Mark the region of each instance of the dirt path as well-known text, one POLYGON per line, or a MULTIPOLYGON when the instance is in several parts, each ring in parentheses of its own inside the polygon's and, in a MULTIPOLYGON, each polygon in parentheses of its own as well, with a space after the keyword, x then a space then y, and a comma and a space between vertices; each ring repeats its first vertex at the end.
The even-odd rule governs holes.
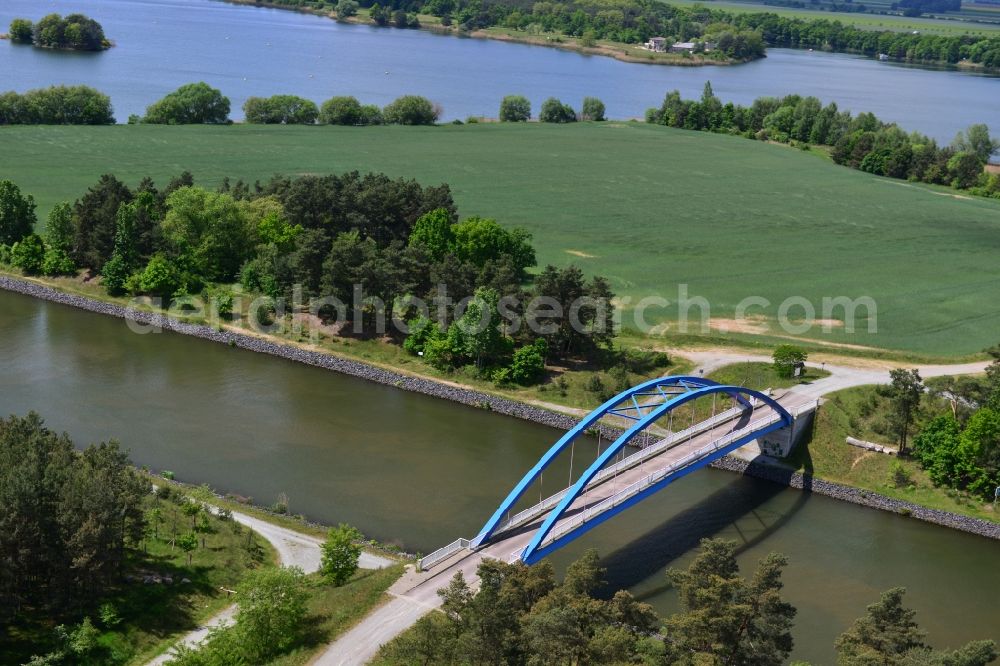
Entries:
MULTIPOLYGON (((318 571, 320 565, 322 540, 316 537, 278 526, 240 512, 233 512, 232 516, 235 521, 255 531, 268 541, 278 553, 279 561, 282 566, 297 566, 307 573, 318 571)), ((193 646, 205 639, 211 629, 231 622, 235 615, 237 606, 233 604, 211 618, 203 625, 183 636, 175 645, 193 646)), ((366 569, 376 569, 392 566, 396 562, 386 557, 363 552, 359 561, 359 567, 366 569)), ((173 647, 150 662, 146 666, 159 666, 168 662, 172 657, 175 648, 173 647)))

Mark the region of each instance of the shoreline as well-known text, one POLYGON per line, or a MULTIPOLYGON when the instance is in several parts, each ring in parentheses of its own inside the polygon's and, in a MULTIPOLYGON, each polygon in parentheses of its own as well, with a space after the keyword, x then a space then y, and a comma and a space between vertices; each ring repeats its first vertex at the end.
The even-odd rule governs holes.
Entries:
MULTIPOLYGON (((608 57, 625 63, 683 67, 730 66, 745 64, 767 58, 767 52, 759 58, 718 61, 704 59, 692 60, 661 58, 649 51, 650 57, 646 58, 624 52, 630 45, 618 42, 612 42, 606 46, 597 45, 590 47, 583 46, 576 42, 576 38, 566 35, 559 36, 572 42, 557 42, 524 36, 490 33, 490 29, 498 26, 462 33, 457 27, 421 23, 417 29, 445 36, 490 40, 534 46, 556 48, 585 55, 608 57)), ((303 6, 296 7, 264 0, 216 0, 230 4, 289 11, 323 17, 345 24, 392 28, 395 26, 380 26, 361 20, 356 16, 341 19, 332 11, 319 10, 303 6)), ((890 63, 935 71, 959 71, 995 75, 1000 74, 1000 69, 964 60, 954 63, 935 61, 928 62, 891 58, 890 63)), ((841 53, 860 56, 870 60, 875 58, 855 49, 834 50, 836 49, 783 46, 766 46, 765 49, 776 48, 795 50, 821 51, 827 53, 841 53)))
MULTIPOLYGON (((165 330, 329 370, 376 383, 462 404, 565 431, 573 427, 579 419, 539 407, 470 388, 456 386, 429 378, 414 376, 325 352, 310 350, 268 338, 230 330, 219 331, 206 325, 185 323, 161 314, 137 310, 89 297, 69 294, 33 281, 0 275, 0 289, 54 303, 112 317, 160 327, 165 330)), ((1000 541, 1000 523, 921 506, 907 501, 893 499, 879 493, 829 481, 783 467, 754 461, 750 462, 728 455, 712 463, 712 467, 866 507, 880 510, 1000 541)), ((605 436, 617 437, 621 429, 601 424, 601 429, 605 436)))
MULTIPOLYGON (((430 32, 442 36, 490 40, 534 46, 556 48, 585 55, 607 57, 626 63, 686 67, 717 66, 727 66, 744 64, 755 60, 735 60, 715 61, 702 58, 698 60, 690 60, 659 57, 666 54, 648 53, 653 57, 645 58, 618 50, 628 48, 628 44, 613 42, 606 46, 597 45, 590 47, 582 46, 576 42, 574 37, 566 36, 560 37, 571 41, 556 42, 541 38, 524 37, 491 33, 489 28, 463 32, 456 27, 421 23, 415 30, 430 32)), ((354 16, 343 19, 338 18, 335 12, 320 10, 302 6, 298 7, 261 0, 218 0, 230 4, 287 11, 322 17, 345 24, 410 30, 415 28, 396 28, 392 26, 379 26, 354 16)))

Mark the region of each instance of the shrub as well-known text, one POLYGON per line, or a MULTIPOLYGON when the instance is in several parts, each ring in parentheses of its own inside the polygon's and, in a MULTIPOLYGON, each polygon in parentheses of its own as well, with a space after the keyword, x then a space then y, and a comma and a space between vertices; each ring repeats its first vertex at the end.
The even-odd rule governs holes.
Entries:
POLYGON ((495 369, 491 376, 493 382, 499 387, 509 387, 513 382, 511 378, 511 368, 507 367, 495 369))
POLYGON ((362 549, 360 543, 364 536, 355 528, 342 522, 338 527, 329 529, 326 541, 322 545, 320 574, 329 582, 335 586, 341 586, 348 582, 357 570, 362 549))
POLYGON ((499 118, 500 122, 523 122, 530 119, 531 111, 530 102, 526 97, 519 95, 508 95, 503 98, 500 105, 499 118))
POLYGON ((620 393, 631 388, 632 384, 628 370, 624 365, 615 365, 609 372, 609 374, 614 383, 614 389, 616 393, 620 393))
POLYGON ((545 370, 544 357, 547 350, 544 339, 540 339, 535 343, 515 350, 510 368, 510 379, 518 384, 529 385, 540 381, 544 375, 545 370))
POLYGON ((553 96, 543 102, 539 116, 539 121, 547 123, 567 123, 576 121, 576 115, 574 110, 568 105, 562 103, 553 96))
POLYGON ((585 390, 596 394, 600 396, 605 394, 606 390, 606 387, 599 374, 595 373, 589 378, 585 384, 585 390))
POLYGON ((289 502, 286 493, 279 493, 275 503, 271 507, 271 511, 277 514, 287 514, 289 502))
POLYGON ((116 627, 122 620, 114 604, 108 602, 101 605, 99 609, 99 617, 103 626, 110 629, 116 627))
POLYGON ((174 295, 182 287, 182 280, 180 272, 174 264, 162 254, 156 254, 151 258, 139 279, 139 288, 144 292, 166 299, 174 295))
POLYGON ((211 300, 213 301, 216 312, 221 316, 227 316, 232 315, 234 304, 233 294, 229 291, 224 289, 220 289, 211 293, 211 300))
POLYGON ((409 335, 404 339, 403 347, 406 351, 414 355, 420 355, 425 351, 425 347, 431 342, 445 337, 437 323, 425 317, 420 317, 409 322, 409 335))
POLYGON ((583 120, 598 121, 605 121, 605 105, 600 99, 593 97, 585 97, 583 101, 582 112, 582 116, 583 120))
POLYGON ((342 19, 352 17, 356 15, 359 7, 359 4, 353 0, 340 0, 335 9, 338 19, 342 19))
POLYGON ((101 271, 102 279, 102 284, 111 295, 119 295, 125 292, 125 286, 130 274, 129 267, 123 258, 116 253, 104 266, 101 271))
POLYGON ((911 473, 899 459, 892 461, 889 468, 889 477, 888 481, 890 486, 898 488, 907 487, 911 481, 911 473))
POLYGON ((44 264, 45 248, 41 237, 36 234, 32 233, 13 245, 12 252, 12 264, 28 274, 36 274, 41 272, 44 264))
POLYGON ((406 95, 397 99, 385 107, 383 111, 384 121, 389 124, 412 125, 433 125, 438 119, 440 112, 429 100, 420 96, 406 95))

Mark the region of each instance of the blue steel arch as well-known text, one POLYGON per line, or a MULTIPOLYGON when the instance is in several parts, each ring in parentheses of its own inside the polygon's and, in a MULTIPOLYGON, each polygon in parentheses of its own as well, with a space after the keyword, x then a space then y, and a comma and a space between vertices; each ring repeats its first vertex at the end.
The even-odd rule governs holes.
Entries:
MULTIPOLYGON (((470 544, 474 549, 491 538, 504 516, 551 463, 561 453, 592 425, 609 413, 637 421, 595 460, 568 491, 546 520, 522 555, 524 562, 535 561, 563 544, 563 539, 540 550, 541 543, 564 512, 585 488, 586 484, 634 437, 669 411, 691 400, 710 394, 727 393, 746 407, 752 406, 745 396, 753 396, 773 408, 780 416, 779 422, 765 430, 772 430, 791 424, 793 418, 782 406, 765 394, 743 387, 723 385, 701 377, 671 376, 651 380, 618 394, 590 413, 550 448, 512 490, 470 544), (638 397, 661 397, 664 402, 654 406, 639 404, 638 397), (620 406, 630 401, 633 407, 620 406), (643 409, 649 409, 648 413, 643 416, 643 409)), ((640 500, 666 485, 668 481, 656 485, 655 490, 642 492, 640 500)), ((603 521, 595 520, 587 529, 603 521)), ((759 437, 763 431, 753 434, 759 437)), ((580 530, 573 538, 586 530, 580 530)))
MULTIPOLYGON (((481 530, 479 534, 471 543, 472 547, 477 547, 490 538, 504 516, 551 463, 581 435, 595 423, 605 416, 612 413, 630 418, 620 410, 614 409, 620 404, 631 400, 635 406, 631 409, 638 409, 638 398, 647 395, 654 391, 667 399, 667 394, 663 389, 674 389, 679 388, 687 390, 701 387, 718 385, 718 383, 701 377, 681 376, 669 376, 650 380, 624 391, 613 397, 594 410, 561 437, 539 460, 525 475, 500 505, 481 530)), ((636 420, 642 416, 641 411, 637 411, 636 420)), ((745 399, 742 404, 749 406, 745 399)))
POLYGON ((742 387, 716 384, 712 386, 705 386, 680 395, 656 408, 627 430, 587 468, 550 513, 520 556, 523 561, 530 564, 535 562, 613 516, 653 494, 678 478, 707 464, 713 460, 766 433, 792 424, 793 418, 784 408, 772 398, 760 392, 742 387), (543 548, 542 543, 568 508, 585 491, 586 486, 603 467, 637 435, 668 412, 685 403, 703 396, 724 393, 741 397, 749 395, 762 400, 779 414, 778 421, 736 440, 714 454, 701 459, 665 478, 618 507, 614 507, 595 519, 583 524, 543 548))

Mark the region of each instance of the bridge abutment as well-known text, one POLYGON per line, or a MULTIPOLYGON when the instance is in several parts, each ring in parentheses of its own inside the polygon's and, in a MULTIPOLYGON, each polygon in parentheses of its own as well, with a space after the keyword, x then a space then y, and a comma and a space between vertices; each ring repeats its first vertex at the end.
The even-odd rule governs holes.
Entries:
POLYGON ((817 400, 802 406, 794 412, 794 419, 791 425, 766 434, 758 440, 759 449, 763 455, 779 458, 786 458, 795 447, 812 428, 816 412, 821 401, 817 400))

